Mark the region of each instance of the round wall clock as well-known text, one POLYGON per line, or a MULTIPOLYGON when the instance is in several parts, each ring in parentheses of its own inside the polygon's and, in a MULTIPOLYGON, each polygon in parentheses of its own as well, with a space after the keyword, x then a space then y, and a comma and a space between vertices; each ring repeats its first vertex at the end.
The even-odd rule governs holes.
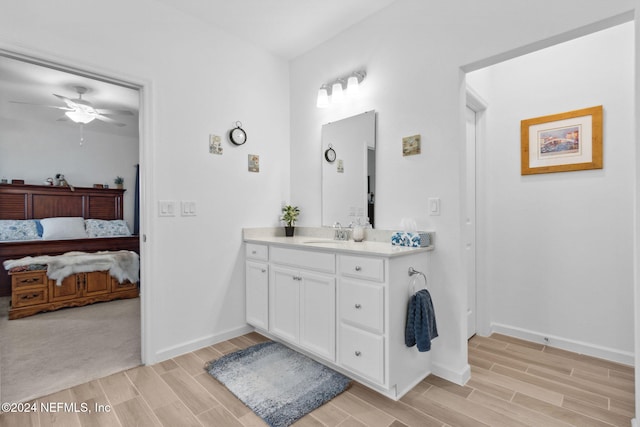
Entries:
POLYGON ((329 148, 324 152, 325 159, 330 163, 333 163, 336 159, 336 153, 331 144, 329 144, 329 148))
POLYGON ((247 139, 247 137, 246 132, 240 127, 242 126, 241 122, 237 121, 236 123, 236 127, 233 129, 229 131, 229 137, 232 143, 236 145, 241 145, 245 143, 247 139))

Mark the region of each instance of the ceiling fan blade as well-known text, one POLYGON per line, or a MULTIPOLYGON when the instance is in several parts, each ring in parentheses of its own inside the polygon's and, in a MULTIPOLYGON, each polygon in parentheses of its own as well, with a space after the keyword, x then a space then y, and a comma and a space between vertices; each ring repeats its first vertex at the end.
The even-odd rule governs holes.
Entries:
POLYGON ((72 111, 72 109, 67 107, 55 106, 53 106, 41 104, 27 102, 15 101, 10 101, 8 102, 19 104, 31 105, 49 108, 58 109, 66 111, 72 111))
POLYGON ((69 108, 73 110, 77 110, 79 105, 72 100, 67 97, 60 95, 56 94, 52 94, 62 100, 69 108))
POLYGON ((135 114, 131 111, 127 110, 123 110, 103 109, 95 109, 99 114, 106 115, 125 115, 132 116, 135 114))
POLYGON ((97 115, 96 118, 97 119, 116 126, 120 127, 127 126, 123 123, 121 123, 114 120, 108 117, 101 115, 97 115))

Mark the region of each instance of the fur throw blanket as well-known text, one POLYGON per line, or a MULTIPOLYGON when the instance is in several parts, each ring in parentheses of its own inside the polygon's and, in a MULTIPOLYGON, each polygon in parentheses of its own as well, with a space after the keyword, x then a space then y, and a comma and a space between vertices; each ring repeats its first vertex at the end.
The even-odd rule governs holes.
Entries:
POLYGON ((8 260, 3 263, 6 270, 16 267, 27 266, 33 264, 47 264, 47 275, 50 279, 56 280, 57 285, 61 285, 62 280, 71 275, 77 273, 108 270, 111 276, 115 278, 121 283, 128 280, 134 283, 139 282, 139 255, 132 251, 120 250, 122 251, 107 251, 92 253, 79 252, 75 251, 53 256, 48 255, 31 257, 30 256, 15 260, 8 260))

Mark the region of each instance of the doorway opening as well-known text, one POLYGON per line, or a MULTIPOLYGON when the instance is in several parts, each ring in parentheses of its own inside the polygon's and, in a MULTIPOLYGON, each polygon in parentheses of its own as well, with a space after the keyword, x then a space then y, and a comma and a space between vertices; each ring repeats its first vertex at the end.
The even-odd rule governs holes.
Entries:
POLYGON ((632 90, 634 79, 634 24, 626 21, 578 38, 483 68, 467 69, 466 81, 489 105, 484 115, 484 136, 472 153, 477 155, 475 182, 466 186, 477 195, 477 246, 476 264, 478 333, 484 335, 496 332, 551 346, 627 364, 633 365, 633 267, 634 143, 634 103, 632 90), (526 119, 590 107, 602 104, 605 112, 604 169, 521 176, 521 145, 520 122, 526 119), (616 251, 605 250, 615 242, 616 251))
MULTIPOLYGON (((121 80, 2 50, 0 54, 0 92, 4 103, 0 107, 0 175, 10 184, 14 180, 33 186, 60 183, 59 175, 63 175, 69 187, 96 188, 117 187, 117 181, 124 181, 123 219, 133 235, 142 235, 140 228, 141 184, 140 101, 141 87, 121 80), (71 105, 83 101, 100 115, 90 122, 78 122, 68 114, 71 105)), ((139 365, 142 361, 141 298, 126 299, 68 308, 8 321, 7 313, 11 300, 11 289, 1 288, 0 293, 0 373, 2 401, 23 401, 139 365)))

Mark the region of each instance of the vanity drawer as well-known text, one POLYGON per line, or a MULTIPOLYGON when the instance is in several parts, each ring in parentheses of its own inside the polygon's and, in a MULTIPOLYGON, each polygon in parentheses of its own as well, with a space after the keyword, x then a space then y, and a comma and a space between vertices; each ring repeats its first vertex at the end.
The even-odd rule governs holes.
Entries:
POLYGON ((246 243, 246 257, 248 258, 267 261, 268 259, 268 246, 264 245, 250 243, 246 243))
POLYGON ((333 253, 286 248, 277 246, 271 247, 271 261, 278 264, 318 271, 328 273, 335 273, 335 256, 333 253))
POLYGON ((380 282, 384 282, 384 260, 379 258, 364 257, 358 256, 341 255, 339 263, 340 265, 340 273, 345 276, 354 277, 366 280, 372 280, 380 282))
POLYGON ((369 282, 362 282, 351 281, 347 279, 341 279, 339 286, 339 309, 340 319, 352 324, 369 329, 374 332, 379 333, 383 333, 384 325, 384 287, 380 284, 369 282))
POLYGON ((345 368, 363 376, 380 384, 384 384, 384 337, 372 334, 341 323, 339 333, 339 363, 345 368))

